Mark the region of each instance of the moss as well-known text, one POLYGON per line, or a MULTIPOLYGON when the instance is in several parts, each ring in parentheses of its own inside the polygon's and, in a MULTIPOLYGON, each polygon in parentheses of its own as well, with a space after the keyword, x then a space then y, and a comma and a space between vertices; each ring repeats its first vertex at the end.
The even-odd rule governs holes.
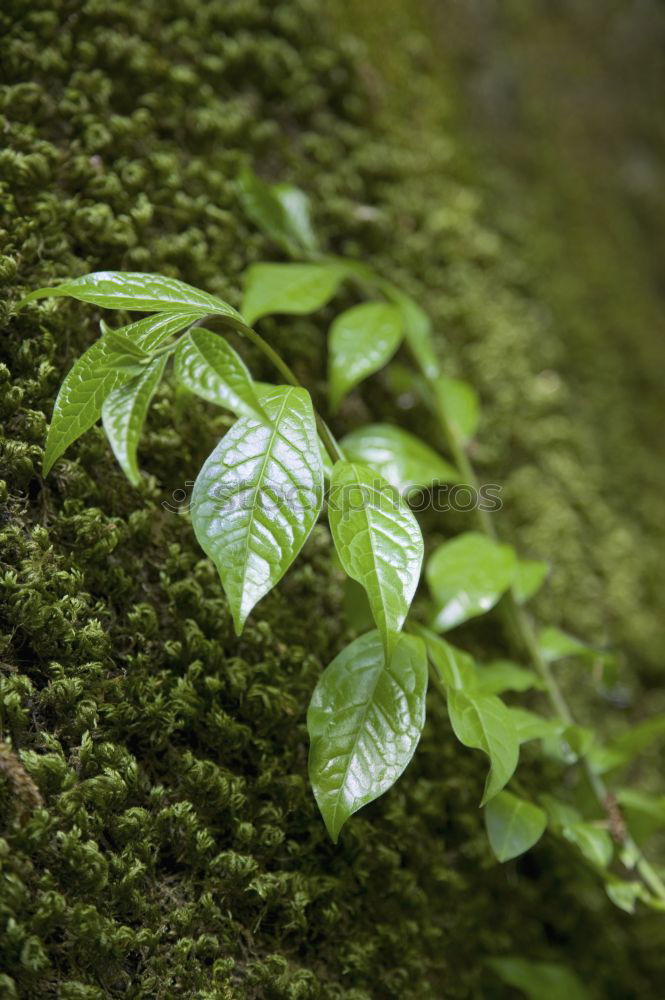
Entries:
MULTIPOLYGON (((372 42, 361 23, 349 37, 341 4, 336 28, 314 0, 48 2, 33 10, 13 0, 2 11, 0 202, 2 207, 0 420, 3 427, 0 610, 2 746, 0 750, 1 996, 74 1000, 105 998, 428 998, 492 995, 482 969, 485 955, 506 951, 566 960, 604 996, 649 996, 662 975, 663 933, 648 916, 633 920, 611 909, 598 885, 548 842, 517 866, 492 865, 478 809, 484 763, 455 744, 435 697, 421 750, 403 782, 350 823, 337 849, 328 842, 306 782, 305 706, 320 670, 347 636, 342 591, 324 526, 317 529, 298 564, 236 639, 215 572, 196 546, 188 521, 172 511, 229 419, 203 404, 161 388, 140 450, 145 476, 137 492, 124 481, 98 428, 73 447, 45 483, 39 473, 46 424, 61 375, 97 332, 93 310, 69 302, 38 304, 16 317, 14 305, 25 290, 95 268, 149 269, 178 276, 237 302, 239 275, 248 262, 274 252, 243 218, 232 181, 245 158, 312 191, 319 225, 337 250, 366 257, 420 295, 436 320, 442 356, 477 382, 488 405, 478 457, 488 478, 507 477, 504 528, 534 554, 555 555, 560 566, 541 608, 599 640, 635 609, 631 586, 642 572, 639 557, 629 558, 635 523, 603 499, 608 466, 588 460, 603 426, 571 421, 566 378, 551 375, 567 358, 568 344, 537 297, 526 245, 484 216, 483 203, 454 149, 448 83, 435 66, 425 35, 429 15, 396 2, 392 32, 408 26, 409 44, 395 49, 410 87, 400 93, 389 65, 372 64, 372 42), (405 143, 405 108, 426 95, 420 139, 405 143), (623 579, 607 613, 607 564, 613 552, 623 579)), ((315 393, 322 392, 325 314, 312 320, 264 324, 315 393)), ((338 426, 396 412, 379 377, 349 401, 338 426)), ((490 622, 480 640, 489 652, 503 652, 503 640, 490 622)), ((539 781, 539 765, 528 757, 523 780, 539 781)), ((402 416, 415 426, 424 418, 414 409, 402 416)))

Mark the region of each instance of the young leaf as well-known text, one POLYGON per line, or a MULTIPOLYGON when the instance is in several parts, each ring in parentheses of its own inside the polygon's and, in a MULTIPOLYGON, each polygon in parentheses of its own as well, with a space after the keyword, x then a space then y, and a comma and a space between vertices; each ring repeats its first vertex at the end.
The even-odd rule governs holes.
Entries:
POLYGON ((111 348, 119 353, 128 355, 134 359, 140 361, 145 361, 151 356, 145 351, 129 337, 123 334, 120 330, 116 330, 109 328, 104 324, 105 329, 104 334, 107 343, 111 348))
POLYGON ((470 697, 462 691, 450 689, 448 693, 448 710, 453 731, 463 745, 485 752, 490 760, 490 768, 481 805, 485 804, 501 791, 515 771, 519 756, 519 742, 513 720, 508 709, 498 697, 489 695, 470 697))
POLYGON ((518 560, 515 575, 513 581, 513 591, 516 601, 521 604, 529 600, 541 587, 549 573, 550 567, 546 562, 534 560, 518 560))
POLYGON ((611 901, 620 909, 631 914, 635 912, 635 905, 637 900, 640 899, 647 901, 648 896, 644 886, 641 882, 633 881, 628 882, 624 879, 606 876, 606 892, 611 901))
POLYGON ((442 681, 448 688, 462 691, 472 697, 476 691, 476 667, 473 657, 468 653, 450 644, 427 628, 414 623, 413 627, 425 642, 428 655, 442 681))
POLYGON ((257 224, 262 231, 290 253, 294 251, 316 251, 317 244, 311 224, 309 200, 304 192, 298 188, 287 184, 268 185, 250 169, 245 169, 239 177, 241 199, 248 216, 257 224))
POLYGON ((391 658, 387 663, 379 632, 373 631, 357 639, 337 656, 323 673, 314 691, 307 718, 310 740, 309 773, 315 796, 331 838, 336 842, 343 825, 350 815, 388 790, 400 776, 413 756, 425 721, 425 699, 427 687, 427 664, 424 646, 420 639, 406 635, 399 638, 391 658))
POLYGON ((210 314, 223 316, 235 326, 242 325, 242 318, 238 312, 221 299, 193 287, 181 281, 161 275, 138 272, 102 271, 91 273, 55 286, 35 290, 23 299, 20 305, 39 298, 67 296, 105 308, 150 312, 170 312, 187 310, 199 316, 210 314))
POLYGON ((510 546, 499 543, 479 533, 468 532, 438 547, 430 558, 426 568, 426 577, 438 609, 435 619, 435 627, 443 631, 450 629, 469 619, 482 614, 491 609, 510 586, 514 573, 516 561, 514 551, 510 546))
POLYGON ((519 707, 511 706, 507 708, 515 733, 520 744, 537 739, 547 740, 560 738, 564 726, 562 722, 553 719, 549 719, 529 710, 519 707))
MULTIPOLYGON (((47 475, 53 465, 70 444, 96 423, 101 414, 103 401, 116 387, 129 379, 132 371, 122 371, 112 366, 117 354, 105 335, 94 343, 76 362, 63 381, 57 397, 47 437, 43 462, 43 474, 47 475)), ((161 343, 193 321, 191 312, 184 312, 151 316, 122 328, 122 335, 147 352, 156 349, 161 343)))
POLYGON ((401 313, 395 306, 380 302, 366 302, 349 309, 337 316, 331 327, 329 335, 329 383, 331 408, 335 411, 346 394, 361 381, 381 368, 388 362, 399 346, 403 333, 403 325, 401 313))
POLYGON ((400 309, 404 326, 405 338, 410 349, 418 364, 427 378, 436 378, 439 374, 440 369, 433 345, 431 321, 422 308, 409 296, 394 286, 384 282, 382 286, 386 294, 400 309))
POLYGON ((502 791, 488 803, 485 809, 485 822, 490 844, 495 855, 500 862, 506 862, 526 852, 540 839, 546 828, 547 818, 545 812, 537 806, 507 791, 502 791))
POLYGON ((349 460, 362 462, 375 469, 404 496, 417 487, 426 487, 435 482, 454 482, 459 480, 459 472, 420 439, 396 426, 388 424, 374 424, 362 426, 345 437, 340 443, 345 455, 349 460))
POLYGON ((580 822, 575 824, 563 826, 561 831, 564 838, 577 846, 585 858, 595 865, 605 868, 610 864, 613 854, 613 843, 609 832, 586 822, 580 822))
POLYGON ((242 312, 251 326, 261 317, 276 313, 299 315, 307 314, 320 308, 332 298, 347 273, 344 267, 335 261, 316 263, 258 263, 250 266, 245 275, 245 285, 242 312))
POLYGON ((488 964, 504 983, 519 990, 530 1000, 591 1000, 591 995, 575 974, 560 963, 549 963, 532 961, 518 957, 502 957, 489 959, 488 964))
POLYGON ((166 354, 157 357, 145 366, 142 374, 114 389, 105 399, 102 408, 103 426, 114 453, 121 467, 132 484, 138 486, 140 478, 137 462, 137 447, 142 427, 153 395, 163 374, 167 359, 166 354))
POLYGON ((253 416, 266 420, 251 376, 242 359, 223 337, 204 329, 195 328, 179 341, 174 360, 175 375, 189 390, 209 401, 227 408, 239 416, 253 416))
POLYGON ((480 414, 480 407, 478 397, 473 387, 465 381, 441 375, 436 381, 435 389, 438 404, 442 410, 454 434, 461 444, 465 445, 472 439, 476 432, 478 426, 480 414))
POLYGON ((347 574, 362 585, 367 593, 374 618, 389 653, 394 636, 401 630, 418 583, 423 554, 423 540, 417 521, 395 489, 378 474, 363 464, 340 461, 333 468, 329 501, 329 517, 333 539, 342 565, 347 574))
POLYGON ((282 207, 286 219, 287 231, 293 240, 306 252, 315 252, 318 248, 318 242, 312 226, 310 201, 306 193, 296 186, 281 183, 272 187, 275 195, 282 207))
POLYGON ((544 689, 544 684, 535 672, 506 660, 498 660, 478 667, 478 687, 485 694, 500 694, 507 690, 521 692, 532 689, 544 689))
POLYGON ((192 495, 192 521, 199 543, 216 565, 231 608, 237 634, 241 632, 245 621, 255 604, 276 585, 298 554, 316 522, 323 501, 323 475, 313 410, 309 394, 302 388, 280 387, 261 400, 271 424, 254 417, 241 417, 206 460, 196 480, 192 495))

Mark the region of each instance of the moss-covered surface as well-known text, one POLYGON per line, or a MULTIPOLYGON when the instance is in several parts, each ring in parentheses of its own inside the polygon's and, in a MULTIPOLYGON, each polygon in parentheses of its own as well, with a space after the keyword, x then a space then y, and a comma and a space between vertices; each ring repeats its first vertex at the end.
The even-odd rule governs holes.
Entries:
MULTIPOLYGON (((12 0, 2 10, 0 205, 2 500, 1 652, 0 843, 0 996, 89 1000, 105 998, 446 998, 495 995, 482 966, 485 955, 506 952, 566 961, 603 997, 655 997, 663 975, 665 933, 655 917, 621 915, 573 859, 547 841, 516 867, 492 864, 477 807, 485 766, 455 743, 435 698, 419 755, 397 788, 350 822, 337 849, 328 842, 306 782, 305 706, 317 676, 346 636, 342 595, 324 526, 317 529, 298 565, 255 613, 241 640, 235 638, 216 574, 197 548, 188 521, 164 508, 190 479, 229 421, 204 403, 161 389, 140 451, 146 476, 137 492, 124 481, 98 428, 72 448, 44 484, 39 473, 46 423, 61 376, 96 333, 94 310, 71 303, 38 304, 16 317, 13 306, 25 290, 98 267, 171 273, 237 302, 239 274, 249 260, 275 253, 242 218, 232 181, 245 157, 269 175, 293 179, 314 194, 318 225, 339 251, 366 257, 422 297, 437 324, 441 354, 478 384, 487 408, 477 457, 484 477, 507 482, 501 528, 527 552, 555 558, 557 568, 540 610, 595 640, 623 643, 653 687, 646 700, 636 675, 627 674, 635 715, 657 709, 658 596, 661 578, 645 541, 664 503, 656 477, 649 478, 645 411, 656 408, 646 361, 631 357, 630 379, 620 385, 630 310, 608 338, 603 313, 575 309, 586 279, 618 300, 616 269, 548 281, 559 250, 547 239, 546 214, 524 220, 518 187, 513 214, 483 199, 453 141, 449 81, 437 64, 432 10, 392 1, 382 29, 392 35, 404 89, 390 60, 381 60, 373 18, 352 26, 347 3, 334 18, 315 0, 50 1, 34 9, 12 0), (603 353, 602 401, 576 409, 577 342, 603 353), (618 458, 606 442, 608 405, 617 408, 610 425, 642 487, 639 512, 610 490, 618 458)), ((320 394, 325 368, 325 315, 312 320, 264 324, 306 383, 320 394)), ((382 381, 376 378, 346 406, 338 427, 395 412, 382 381)), ((656 291, 642 284, 632 295, 641 316, 656 315, 656 291)), ((489 652, 504 652, 502 635, 491 622, 476 631, 489 652)), ((579 197, 575 226, 594 218, 593 188, 579 197)), ((552 153, 540 191, 558 191, 552 153)), ((602 718, 610 709, 583 696, 583 710, 602 718)), ((525 765, 523 781, 537 781, 536 762, 525 765)), ((405 411, 402 419, 422 427, 422 414, 405 411)), ((648 238, 638 229, 631 245, 642 248, 648 238)))

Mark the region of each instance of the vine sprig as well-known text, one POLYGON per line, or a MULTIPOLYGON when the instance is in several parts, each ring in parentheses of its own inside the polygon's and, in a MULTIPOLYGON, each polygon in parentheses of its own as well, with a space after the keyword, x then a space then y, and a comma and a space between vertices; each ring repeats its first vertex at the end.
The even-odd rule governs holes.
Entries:
MULTIPOLYGON (((625 790, 609 790, 602 773, 615 773, 645 744, 644 733, 602 748, 591 731, 577 725, 557 679, 554 664, 567 655, 596 660, 601 654, 555 628, 536 630, 524 606, 542 584, 550 567, 541 561, 518 558, 513 548, 499 541, 487 505, 475 504, 475 528, 437 547, 424 569, 435 609, 427 624, 408 618, 423 564, 424 540, 408 499, 412 492, 439 483, 463 483, 482 495, 467 447, 478 429, 480 404, 472 385, 441 372, 428 316, 415 300, 363 263, 324 254, 317 242, 305 193, 289 185, 267 185, 247 169, 238 184, 247 215, 295 261, 251 264, 246 273, 240 312, 217 297, 165 276, 127 272, 98 272, 30 293, 20 307, 45 297, 68 296, 105 308, 150 313, 115 331, 107 327, 66 376, 57 397, 45 447, 43 469, 45 476, 66 449, 101 417, 111 447, 130 482, 138 486, 137 445, 151 400, 171 358, 176 381, 197 395, 236 414, 236 421, 207 458, 194 484, 190 514, 197 539, 217 567, 238 634, 257 603, 278 583, 301 549, 326 503, 331 533, 343 571, 364 588, 376 628, 356 638, 327 666, 314 690, 307 717, 310 742, 309 773, 317 803, 334 842, 350 816, 392 786, 412 759, 424 725, 429 669, 443 693, 452 727, 461 744, 484 752, 490 765, 482 801, 490 845, 499 861, 506 862, 532 847, 547 829, 571 845, 603 879, 612 901, 630 911, 638 900, 665 909, 665 884, 621 822, 607 829, 625 790), (396 424, 372 424, 359 427, 339 442, 288 364, 255 327, 264 316, 314 313, 334 297, 343 281, 355 284, 366 298, 335 318, 329 333, 328 407, 333 415, 351 389, 389 363, 404 341, 417 366, 412 379, 436 418, 451 461, 396 424), (447 639, 450 630, 498 606, 530 662, 528 667, 506 659, 483 665, 447 639), (580 761, 597 806, 580 789, 574 803, 563 788, 529 799, 514 777, 522 744, 537 740, 565 774, 580 761), (230 330, 247 339, 271 362, 284 385, 258 384, 223 333, 230 330), (504 700, 505 693, 539 691, 546 693, 554 713, 550 718, 504 700), (612 869, 616 861, 629 873, 625 878, 612 869), (585 818, 600 806, 604 818, 585 818), (222 324, 221 336, 207 327, 222 324)), ((653 812, 654 803, 642 795, 643 807, 653 812)))

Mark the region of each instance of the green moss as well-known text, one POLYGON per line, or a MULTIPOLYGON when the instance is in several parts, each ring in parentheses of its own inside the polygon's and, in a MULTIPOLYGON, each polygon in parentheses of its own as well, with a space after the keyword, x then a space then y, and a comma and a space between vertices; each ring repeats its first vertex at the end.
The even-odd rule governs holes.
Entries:
MULTIPOLYGON (((268 175, 296 181, 313 193, 318 225, 337 250, 366 257, 422 297, 437 324, 441 355, 478 384, 487 406, 478 458, 485 477, 507 482, 503 527, 526 551, 556 559, 558 572, 540 607, 593 639, 628 636, 644 568, 630 541, 646 527, 605 500, 609 461, 593 447, 604 426, 571 419, 564 368, 570 345, 538 300, 528 245, 484 217, 483 203, 453 148, 448 77, 441 77, 425 35, 431 15, 394 2, 393 37, 409 30, 396 70, 372 60, 368 26, 343 39, 344 11, 335 27, 315 0, 143 1, 52 0, 34 11, 14 0, 0 14, 2 45, 0 204, 2 210, 0 420, 3 426, 0 543, 0 708, 5 745, 0 746, 1 996, 93 1000, 104 998, 430 998, 492 995, 482 967, 485 955, 506 951, 566 960, 604 996, 649 996, 662 975, 663 931, 648 916, 632 920, 609 907, 600 888, 565 854, 547 842, 518 866, 492 864, 478 810, 484 762, 456 745, 435 697, 419 756, 395 790, 352 820, 336 849, 328 841, 306 781, 305 707, 320 671, 347 636, 341 586, 323 525, 285 581, 261 604, 238 641, 214 569, 197 548, 187 520, 170 511, 229 420, 203 403, 161 388, 140 450, 145 476, 137 492, 124 481, 98 428, 83 437, 43 483, 39 473, 46 423, 60 380, 74 358, 97 334, 93 310, 70 302, 41 303, 16 316, 14 306, 25 290, 95 268, 147 269, 172 274, 237 302, 239 275, 248 262, 274 253, 241 213, 233 180, 246 158, 268 175), (418 141, 405 142, 408 108, 423 97, 418 141)), ((326 313, 313 319, 264 324, 315 394, 324 386, 326 313)), ((364 418, 396 415, 385 385, 379 377, 347 402, 339 431, 364 418)), ((486 651, 504 651, 503 640, 490 623, 480 635, 486 651)), ((646 632, 655 636, 655 613, 647 603, 639 608, 646 632)), ((527 757, 523 780, 536 783, 540 766, 527 757)), ((422 426, 423 414, 406 410, 405 422, 422 426)), ((252 357, 257 375, 272 376, 252 357)))

